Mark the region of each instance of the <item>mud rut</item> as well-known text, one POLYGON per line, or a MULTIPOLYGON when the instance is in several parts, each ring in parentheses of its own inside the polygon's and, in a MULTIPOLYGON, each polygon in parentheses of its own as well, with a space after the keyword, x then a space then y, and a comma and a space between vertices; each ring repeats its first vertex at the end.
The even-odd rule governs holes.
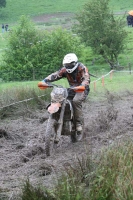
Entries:
POLYGON ((117 141, 119 141, 123 138, 133 138, 133 93, 127 92, 124 96, 112 95, 108 94, 105 100, 99 101, 92 101, 90 98, 83 106, 85 122, 85 131, 86 137, 83 141, 74 144, 70 143, 70 138, 62 135, 62 140, 60 145, 54 153, 53 155, 47 158, 44 155, 43 147, 45 142, 44 140, 46 124, 47 115, 46 110, 40 111, 36 111, 29 116, 21 116, 17 119, 13 119, 9 118, 0 121, 0 195, 6 196, 10 199, 15 199, 15 197, 20 191, 23 183, 28 177, 33 185, 42 184, 48 187, 52 187, 57 175, 62 171, 64 166, 75 162, 77 156, 81 156, 85 154, 86 148, 93 154, 97 153, 102 147, 107 147, 117 141))

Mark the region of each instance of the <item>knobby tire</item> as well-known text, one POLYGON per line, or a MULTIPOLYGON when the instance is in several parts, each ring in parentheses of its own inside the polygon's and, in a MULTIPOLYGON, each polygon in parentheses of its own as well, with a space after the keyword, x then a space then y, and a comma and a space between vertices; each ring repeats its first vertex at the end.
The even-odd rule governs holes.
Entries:
POLYGON ((51 139, 52 131, 54 127, 54 118, 53 120, 50 116, 47 123, 47 125, 45 137, 45 150, 46 156, 50 156, 50 152, 51 148, 50 143, 51 139))

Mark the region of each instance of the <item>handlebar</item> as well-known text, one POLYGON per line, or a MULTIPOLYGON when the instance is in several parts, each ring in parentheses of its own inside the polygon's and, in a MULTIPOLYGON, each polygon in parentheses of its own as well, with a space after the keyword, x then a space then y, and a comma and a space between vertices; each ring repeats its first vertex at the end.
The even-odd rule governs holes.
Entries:
POLYGON ((52 82, 44 82, 42 81, 38 83, 38 87, 41 89, 44 89, 54 87, 62 87, 63 89, 63 86, 51 83, 52 82))
MULTIPOLYGON (((38 83, 38 87, 43 90, 47 88, 58 87, 64 88, 62 87, 64 86, 54 84, 50 82, 46 82, 48 83, 42 81, 38 83)), ((85 86, 81 85, 81 86, 70 87, 69 89, 71 89, 75 91, 76 92, 83 92, 85 90, 85 86)))

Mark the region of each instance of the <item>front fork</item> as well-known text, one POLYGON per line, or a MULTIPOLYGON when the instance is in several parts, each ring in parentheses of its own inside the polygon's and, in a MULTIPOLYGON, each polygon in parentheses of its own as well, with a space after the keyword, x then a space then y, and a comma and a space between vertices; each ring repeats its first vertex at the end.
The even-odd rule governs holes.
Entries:
POLYGON ((60 117, 58 121, 58 125, 56 137, 55 136, 54 142, 57 143, 59 142, 62 131, 64 116, 64 115, 66 104, 66 100, 64 100, 61 107, 60 117))

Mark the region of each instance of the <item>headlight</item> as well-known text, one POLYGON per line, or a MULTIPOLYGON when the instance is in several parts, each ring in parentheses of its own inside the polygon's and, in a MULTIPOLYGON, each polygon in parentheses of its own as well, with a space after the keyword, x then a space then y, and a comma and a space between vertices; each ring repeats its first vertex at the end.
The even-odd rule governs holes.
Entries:
POLYGON ((64 100, 65 96, 65 90, 62 88, 54 88, 52 92, 51 93, 51 101, 54 102, 62 102, 64 100))

